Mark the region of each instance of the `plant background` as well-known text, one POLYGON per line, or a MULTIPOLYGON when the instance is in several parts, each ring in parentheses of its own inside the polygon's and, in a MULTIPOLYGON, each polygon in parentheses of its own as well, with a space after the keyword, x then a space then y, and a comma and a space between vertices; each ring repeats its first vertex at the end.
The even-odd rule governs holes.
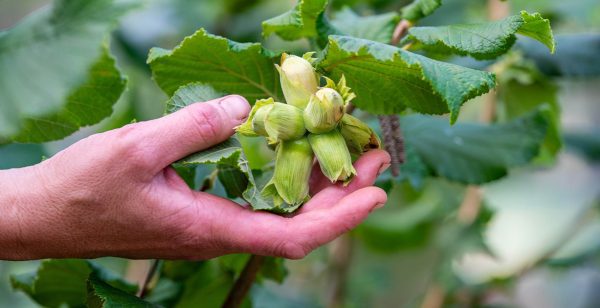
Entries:
MULTIPOLYGON (((600 129, 600 67, 583 67, 593 72, 585 76, 550 76, 558 85, 557 99, 562 109, 561 121, 565 143, 553 167, 530 166, 511 171, 510 176, 482 187, 485 203, 503 221, 487 229, 488 240, 498 242, 515 261, 501 268, 511 274, 509 279, 461 289, 454 294, 459 302, 463 292, 468 295, 481 294, 489 300, 529 307, 600 307, 600 207, 598 199, 600 183, 599 143, 600 129), (525 263, 537 264, 533 268, 516 272, 525 263), (550 260, 539 262, 540 254, 546 251, 550 260), (584 234, 575 232, 582 225, 586 226, 584 234), (550 252, 546 247, 558 247, 550 252), (572 229, 575 236, 567 237, 572 229)), ((39 144, 14 144, 0 147, 0 169, 30 165, 40 161, 43 156, 50 156, 87 135, 121 126, 132 121, 156 118, 163 114, 166 97, 151 80, 146 58, 149 48, 156 46, 170 48, 202 26, 209 32, 242 42, 261 41, 261 22, 292 7, 296 1, 264 0, 150 0, 141 8, 125 17, 111 39, 111 47, 123 72, 129 79, 128 89, 117 104, 112 115, 97 125, 85 128, 64 140, 39 144)), ((405 216, 392 222, 394 227, 358 230, 357 236, 374 235, 386 245, 397 246, 393 251, 382 252, 375 243, 357 240, 353 242, 352 261, 346 276, 346 302, 349 307, 378 307, 418 305, 427 292, 432 293, 431 279, 435 274, 434 268, 447 261, 434 244, 438 237, 423 234, 438 234, 439 225, 430 220, 405 216)), ((332 283, 327 260, 335 249, 335 243, 319 249, 303 260, 285 262, 290 273, 282 285, 269 281, 252 289, 252 297, 257 307, 316 307, 328 305, 332 283)), ((561 48, 577 48, 600 55, 600 4, 593 0, 517 0, 509 2, 514 15, 521 10, 538 11, 551 20, 555 35, 588 34, 590 39, 576 46, 557 45, 556 61, 562 61, 561 48)), ((421 21, 420 26, 485 21, 487 0, 447 0, 437 12, 421 21)), ((9 274, 27 272, 36 268, 38 261, 24 262, 0 262, 0 307, 36 307, 23 293, 11 291, 9 274)), ((27 14, 49 2, 37 0, 0 0, 0 29, 8 28, 27 14)), ((333 7, 348 5, 362 14, 370 14, 398 9, 410 1, 366 0, 332 0, 333 7)), ((137 280, 148 264, 113 258, 105 258, 98 261, 112 270, 137 280)), ((430 197, 440 204, 451 204, 457 197, 451 183, 436 181, 430 197)), ((486 95, 464 105, 459 121, 477 120, 486 95)), ((399 185, 391 190, 389 207, 403 207, 407 189, 399 185)), ((266 47, 277 50, 290 49, 290 44, 272 36, 266 39, 266 47)), ((476 262, 469 277, 485 274, 486 264, 476 262)), ((292 51, 302 51, 310 48, 305 41, 292 42, 292 51)), ((462 65, 481 67, 479 62, 465 58, 455 58, 462 65)), ((556 75, 550 67, 541 62, 540 69, 549 75, 556 75)), ((265 152, 248 153, 251 160, 258 161, 265 152)), ((426 217, 440 216, 433 211, 421 214, 426 217)))

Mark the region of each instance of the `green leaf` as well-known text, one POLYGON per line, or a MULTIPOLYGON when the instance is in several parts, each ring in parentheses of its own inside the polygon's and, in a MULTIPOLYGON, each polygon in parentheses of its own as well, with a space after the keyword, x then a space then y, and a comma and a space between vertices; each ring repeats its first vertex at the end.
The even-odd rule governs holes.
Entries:
POLYGON ((561 47, 556 50, 555 54, 549 54, 544 46, 532 40, 522 40, 517 42, 517 47, 522 50, 526 58, 534 60, 537 66, 545 76, 554 76, 569 77, 574 76, 578 77, 583 76, 600 76, 600 57, 596 56, 600 53, 600 33, 580 33, 578 34, 561 34, 555 36, 556 44, 561 47))
POLYGON ((392 189, 388 194, 390 200, 394 200, 395 204, 391 204, 372 214, 357 228, 357 235, 369 248, 383 252, 394 252, 404 249, 414 248, 426 244, 435 230, 435 224, 446 217, 447 213, 459 207, 464 194, 464 186, 439 179, 430 178, 426 180, 422 188, 416 191, 410 186, 401 182, 395 182, 392 189), (402 203, 401 207, 393 206, 402 203))
POLYGON ((366 16, 360 16, 350 9, 346 7, 335 14, 334 18, 330 21, 331 25, 335 28, 338 34, 356 37, 383 43, 388 43, 391 39, 395 26, 401 18, 397 13, 393 12, 378 15, 366 16))
POLYGON ((521 15, 508 17, 502 20, 483 23, 469 24, 462 24, 434 27, 416 27, 410 28, 405 41, 412 41, 414 48, 421 48, 441 53, 451 53, 471 56, 477 59, 492 59, 507 52, 512 46, 516 40, 516 33, 521 34, 537 40, 547 46, 550 51, 554 53, 555 44, 549 20, 542 18, 539 13, 530 14, 522 10, 521 15))
POLYGON ((402 8, 401 13, 403 19, 406 19, 414 22, 431 14, 441 5, 441 0, 414 0, 412 3, 402 8))
POLYGON ((443 119, 420 115, 413 115, 402 117, 401 122, 406 144, 414 149, 422 161, 434 175, 440 176, 458 182, 472 184, 481 184, 498 179, 506 175, 509 168, 522 165, 527 163, 537 156, 545 138, 548 125, 547 113, 551 111, 545 107, 507 123, 490 125, 461 123, 451 126, 443 119))
POLYGON ((221 92, 215 90, 210 86, 200 83, 190 83, 178 89, 168 101, 167 101, 166 105, 167 113, 172 113, 189 105, 196 102, 204 102, 219 98, 224 96, 225 94, 221 92))
POLYGON ((111 286, 93 274, 92 273, 87 281, 87 308, 101 308, 124 307, 160 307, 145 301, 133 295, 111 286))
POLYGON ((81 307, 85 306, 87 294, 86 287, 86 282, 90 274, 94 273, 101 278, 115 287, 121 288, 129 292, 135 292, 137 287, 122 280, 113 274, 86 260, 74 259, 64 259, 60 260, 52 259, 43 261, 36 272, 13 276, 11 276, 11 283, 14 288, 23 291, 39 304, 48 307, 61 307, 66 304, 71 307, 81 307))
POLYGON ((268 36, 274 33, 286 40, 294 40, 302 38, 311 38, 317 36, 317 19, 320 14, 323 13, 327 5, 328 0, 299 0, 297 4, 290 10, 280 15, 267 20, 262 23, 263 31, 263 36, 268 36))
POLYGON ((161 89, 171 96, 180 87, 196 82, 211 86, 217 92, 242 95, 249 101, 267 97, 272 97, 279 100, 283 98, 279 83, 279 78, 272 59, 274 55, 265 50, 257 43, 237 43, 224 38, 208 34, 204 29, 200 29, 191 36, 187 37, 176 47, 172 50, 166 50, 158 48, 152 48, 147 61, 152 70, 153 77, 161 89))
POLYGON ((536 160, 537 163, 551 164, 562 146, 561 128, 560 125, 560 108, 558 100, 558 86, 551 80, 539 72, 533 63, 524 59, 517 54, 511 55, 497 65, 505 65, 502 72, 499 76, 498 96, 502 102, 500 116, 503 120, 511 120, 529 113, 543 105, 548 106, 548 111, 544 114, 547 116, 548 128, 540 154, 536 160))
POLYGON ((112 107, 125 89, 126 81, 115 66, 115 60, 109 54, 105 45, 101 57, 90 69, 86 82, 79 87, 68 96, 66 104, 61 110, 50 116, 30 117, 25 117, 20 133, 11 139, 17 142, 42 142, 60 139, 73 133, 81 127, 96 124, 113 113, 112 107))
POLYGON ((567 132, 564 137, 565 139, 565 143, 567 147, 574 150, 589 160, 595 162, 600 161, 600 128, 596 127, 585 131, 575 131, 567 132))
POLYGON ((93 124, 112 112, 112 107, 124 89, 124 81, 114 66, 114 61, 108 56, 105 40, 107 34, 112 29, 119 17, 135 6, 135 2, 95 0, 91 1, 57 0, 53 6, 40 10, 29 16, 13 28, 0 33, 0 69, 3 73, 0 77, 0 143, 6 142, 16 137, 20 141, 47 141, 61 138, 75 131, 78 127, 93 124), (25 133, 34 135, 26 138, 25 133), (21 133, 23 126, 27 130, 21 133))
POLYGON ((320 68, 335 79, 345 75, 348 84, 358 96, 353 102, 361 109, 378 114, 389 114, 401 112, 407 107, 422 113, 441 114, 450 111, 451 115, 450 119, 451 123, 455 122, 461 105, 467 100, 487 92, 496 85, 493 74, 433 60, 389 45, 362 39, 334 35, 329 37, 329 44, 319 64, 320 68))
POLYGON ((184 290, 180 298, 175 307, 179 308, 212 307, 221 307, 225 300, 230 289, 233 285, 233 279, 232 275, 223 272, 218 263, 209 261, 204 263, 192 276, 185 281, 184 290))

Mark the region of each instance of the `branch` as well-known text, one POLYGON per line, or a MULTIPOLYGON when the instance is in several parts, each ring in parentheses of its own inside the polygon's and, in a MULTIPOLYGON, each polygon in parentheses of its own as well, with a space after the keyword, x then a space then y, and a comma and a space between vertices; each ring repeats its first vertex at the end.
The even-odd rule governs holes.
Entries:
POLYGON ((249 259, 237 280, 230 290, 226 300, 222 307, 225 308, 239 308, 255 280, 258 272, 260 269, 266 258, 265 256, 251 255, 250 259, 249 259))

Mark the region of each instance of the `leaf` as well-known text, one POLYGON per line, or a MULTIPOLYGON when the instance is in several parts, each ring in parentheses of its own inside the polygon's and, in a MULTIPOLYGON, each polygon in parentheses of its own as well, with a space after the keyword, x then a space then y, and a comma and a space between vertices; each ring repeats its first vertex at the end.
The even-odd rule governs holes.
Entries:
POLYGON ((549 109, 544 107, 507 123, 490 125, 463 123, 450 126, 443 119, 420 115, 413 115, 402 117, 401 122, 406 144, 414 149, 422 161, 434 175, 440 176, 458 182, 472 184, 481 184, 498 179, 506 175, 509 168, 522 165, 527 163, 536 157, 544 140, 548 126, 547 113, 549 109))
POLYGON ((175 307, 179 308, 212 307, 221 307, 224 302, 229 291, 233 284, 233 277, 221 270, 217 262, 208 261, 188 279, 184 282, 184 290, 180 298, 175 307))
POLYGON ((311 38, 317 36, 317 18, 325 10, 328 0, 299 0, 297 4, 290 10, 280 15, 267 20, 262 23, 263 32, 263 36, 266 37, 274 33, 283 39, 288 40, 296 40, 302 38, 311 38))
POLYGON ((29 16, 15 27, 0 33, 0 69, 3 73, 0 77, 0 143, 5 143, 17 136, 19 141, 45 141, 59 139, 73 132, 80 126, 94 124, 111 113, 112 106, 117 100, 124 88, 124 81, 114 66, 114 62, 108 55, 105 40, 106 36, 121 16, 136 5, 136 1, 113 1, 95 0, 89 1, 57 0, 52 7, 43 9, 29 16), (24 137, 24 133, 36 134, 30 139, 24 137), (28 131, 21 133, 23 126, 28 131), (93 106, 93 112, 86 108, 93 106), (35 126, 44 123, 43 127, 35 126), (56 123, 46 123, 47 120, 56 123))
POLYGON ((19 275, 11 276, 11 283, 14 288, 23 291, 39 304, 48 307, 61 307, 65 304, 72 307, 84 307, 87 295, 86 288, 86 282, 90 274, 94 273, 115 287, 119 287, 130 292, 135 292, 137 287, 126 282, 89 261, 77 259, 51 259, 43 261, 36 272, 19 275))
POLYGON ((101 308, 124 307, 160 307, 145 301, 133 295, 111 286, 100 279, 93 274, 92 273, 87 281, 87 308, 101 308))
POLYGON ((394 204, 389 204, 380 210, 371 214, 357 229, 357 235, 369 248, 382 252, 394 252, 404 249, 414 248, 430 242, 430 237, 435 231, 435 225, 446 217, 448 213, 459 207, 464 194, 464 186, 439 179, 428 178, 420 189, 416 190, 407 184, 400 182, 394 182, 392 190, 387 194, 394 204), (401 203, 401 207, 394 206, 401 203))
POLYGON ((592 128, 587 131, 577 131, 567 132, 564 137, 565 141, 567 147, 574 150, 589 160, 595 162, 600 161, 600 128, 592 128))
MULTIPOLYGON (((248 184, 243 190, 242 196, 255 210, 272 210, 274 207, 273 203, 266 198, 261 197, 260 190, 257 186, 253 175, 240 143, 237 137, 232 137, 224 142, 205 150, 193 154, 175 163, 181 166, 194 166, 204 164, 217 164, 219 168, 227 172, 226 179, 221 176, 224 185, 228 183, 233 183, 235 187, 231 187, 226 188, 228 193, 237 195, 237 191, 241 190, 239 186, 240 180, 231 178, 242 175, 247 178, 243 182, 248 184)), ((192 83, 178 89, 167 103, 167 112, 174 112, 194 102, 210 100, 223 95, 216 91, 209 86, 198 83, 192 83)))
POLYGON ((441 0, 414 0, 412 3, 402 8, 401 13, 403 19, 406 19, 414 22, 431 14, 439 7, 441 6, 441 0))
POLYGON ((21 132, 11 139, 17 142, 37 143, 60 139, 73 133, 81 127, 96 124, 113 113, 112 107, 125 89, 126 81, 115 66, 115 60, 109 54, 106 45, 99 60, 90 69, 87 81, 69 95, 63 108, 51 116, 31 117, 24 118, 21 132))
POLYGON ((329 44, 319 64, 321 69, 337 79, 345 75, 348 84, 355 92, 357 97, 353 102, 358 107, 369 112, 379 114, 389 114, 401 112, 407 107, 422 113, 441 114, 450 111, 451 115, 450 119, 451 123, 455 122, 461 105, 467 100, 487 92, 496 85, 493 74, 433 60, 389 45, 350 37, 332 35, 329 39, 329 44))
POLYGON ((166 103, 167 108, 167 113, 172 113, 177 111, 193 103, 198 102, 204 102, 219 98, 224 96, 225 94, 217 91, 210 86, 200 83, 190 83, 178 89, 173 95, 166 103))
POLYGON ((9 144, 0 146, 0 169, 6 169, 24 167, 33 165, 41 162, 44 156, 48 155, 43 146, 39 144, 9 144))
POLYGON ((410 28, 404 41, 412 41, 415 48, 421 48, 439 53, 451 53, 471 56, 477 59, 492 59, 507 52, 512 46, 516 40, 516 33, 521 34, 537 40, 547 46, 550 51, 554 54, 555 44, 549 20, 542 18, 539 13, 530 14, 522 10, 521 15, 511 16, 502 20, 483 23, 469 24, 462 24, 434 27, 416 27, 410 28))
POLYGON ((533 111, 543 105, 549 106, 545 115, 547 116, 548 128, 539 157, 535 161, 539 163, 549 164, 553 162, 562 145, 561 129, 560 124, 560 108, 558 100, 558 86, 550 79, 540 73, 532 62, 524 59, 517 54, 510 55, 501 62, 495 65, 505 65, 499 79, 498 96, 502 101, 502 107, 504 112, 500 113, 503 120, 511 120, 533 111))
POLYGON ((383 43, 388 43, 392 37, 395 26, 401 18, 397 13, 393 12, 378 15, 366 16, 359 16, 349 8, 345 7, 345 8, 336 13, 334 18, 329 22, 334 26, 338 34, 356 37, 383 43))
POLYGON ((170 96, 179 88, 190 83, 202 83, 211 87, 216 91, 222 93, 233 93, 241 95, 251 102, 264 97, 283 98, 279 83, 279 78, 272 59, 272 55, 257 43, 239 43, 220 37, 208 34, 204 29, 200 29, 191 36, 187 37, 176 47, 172 50, 166 50, 158 48, 152 48, 147 61, 151 68, 154 79, 161 89, 170 96))
POLYGON ((556 35, 556 43, 559 47, 554 55, 548 54, 544 47, 532 40, 521 40, 517 42, 517 46, 524 51, 525 57, 534 60, 541 71, 548 76, 600 76, 600 57, 597 56, 600 54, 600 34, 596 33, 582 33, 578 34, 556 35))

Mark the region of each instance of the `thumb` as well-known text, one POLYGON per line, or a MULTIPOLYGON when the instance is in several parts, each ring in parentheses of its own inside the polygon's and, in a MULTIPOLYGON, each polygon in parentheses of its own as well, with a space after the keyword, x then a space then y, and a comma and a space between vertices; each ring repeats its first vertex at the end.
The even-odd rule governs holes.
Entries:
POLYGON ((224 141, 234 133, 234 128, 245 120, 250 110, 249 104, 243 97, 236 95, 230 95, 221 98, 201 103, 195 103, 173 113, 158 119, 139 123, 141 127, 137 128, 136 138, 143 144, 145 149, 150 150, 152 155, 158 160, 154 162, 157 172, 175 161, 195 152, 208 148, 224 141))

